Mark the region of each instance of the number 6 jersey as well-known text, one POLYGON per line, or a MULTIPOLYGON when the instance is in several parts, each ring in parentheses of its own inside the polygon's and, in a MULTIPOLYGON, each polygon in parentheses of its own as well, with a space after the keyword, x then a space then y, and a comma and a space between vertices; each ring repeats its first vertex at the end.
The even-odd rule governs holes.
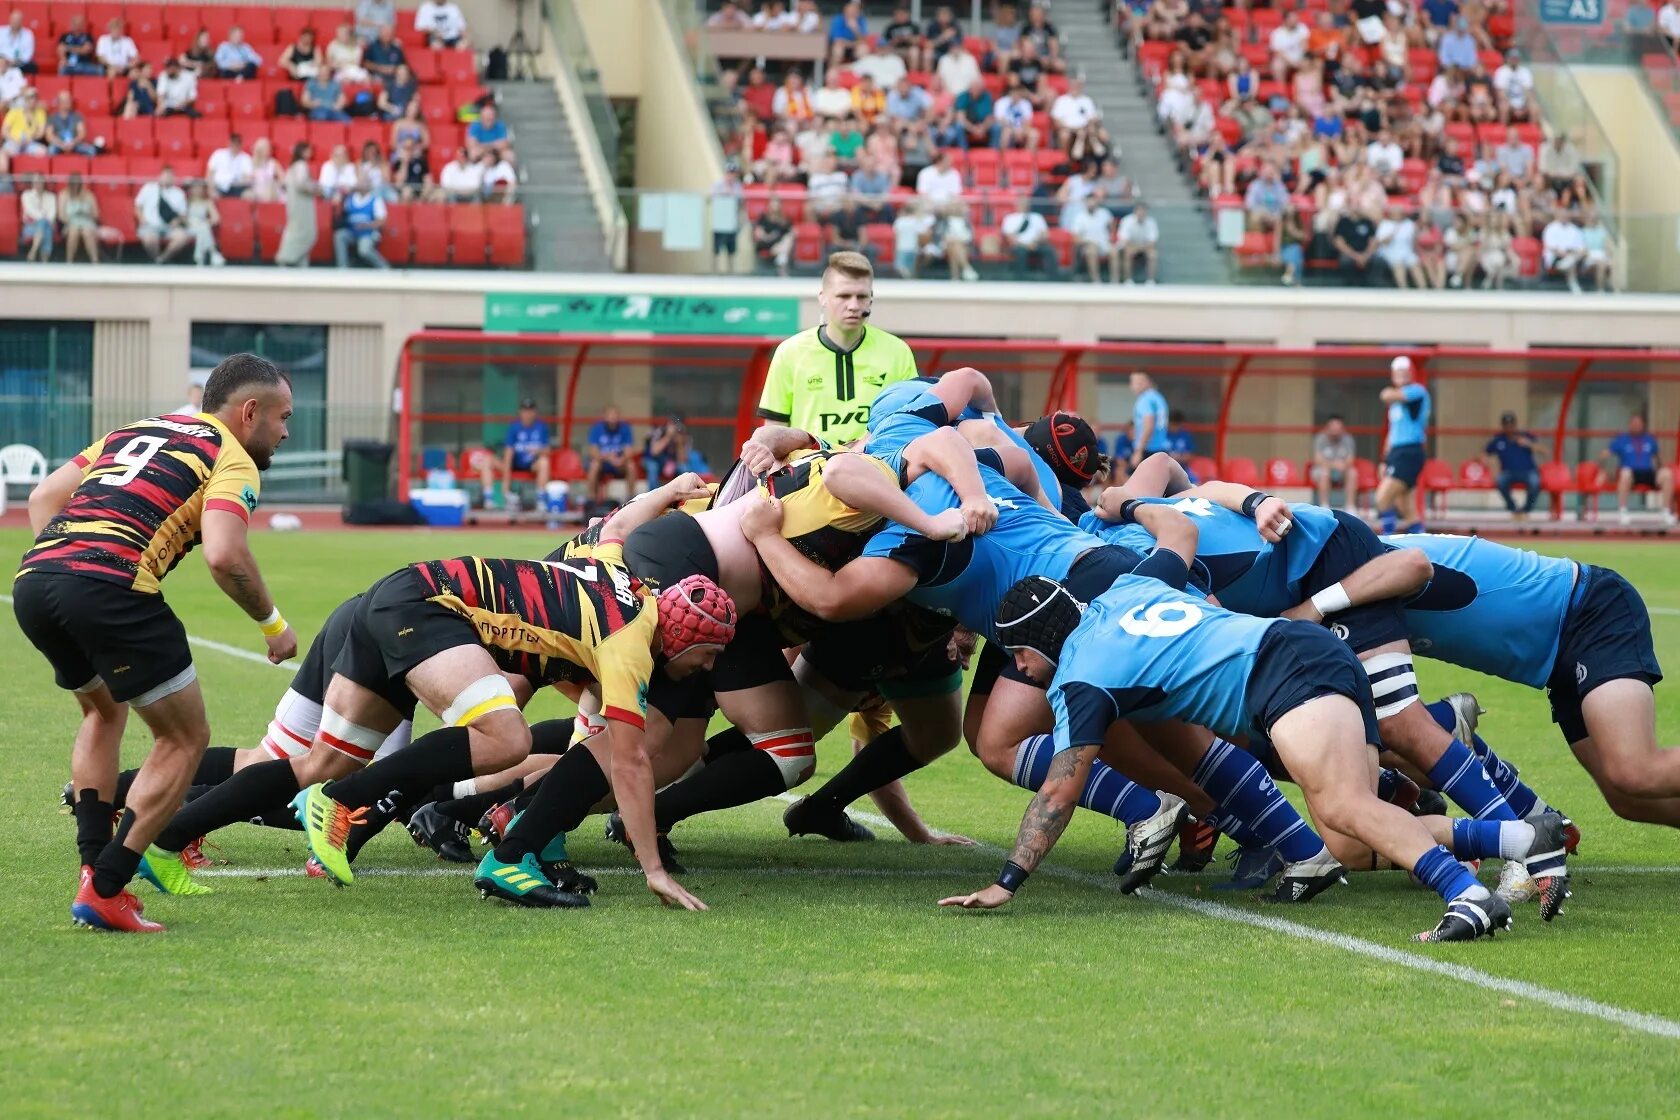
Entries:
POLYGON ((204 510, 224 510, 248 521, 257 504, 260 482, 256 464, 230 431, 210 414, 175 414, 142 420, 113 431, 75 457, 84 477, 63 510, 45 527, 23 559, 18 576, 33 572, 71 573, 116 583, 144 593, 158 594, 161 581, 200 540, 204 510))

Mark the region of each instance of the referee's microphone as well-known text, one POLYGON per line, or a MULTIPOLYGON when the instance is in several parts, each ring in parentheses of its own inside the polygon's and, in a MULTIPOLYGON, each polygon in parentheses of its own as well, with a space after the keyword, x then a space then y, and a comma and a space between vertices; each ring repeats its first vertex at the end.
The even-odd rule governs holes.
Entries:
POLYGON ((860 312, 860 317, 866 319, 871 316, 872 310, 867 308, 860 312))

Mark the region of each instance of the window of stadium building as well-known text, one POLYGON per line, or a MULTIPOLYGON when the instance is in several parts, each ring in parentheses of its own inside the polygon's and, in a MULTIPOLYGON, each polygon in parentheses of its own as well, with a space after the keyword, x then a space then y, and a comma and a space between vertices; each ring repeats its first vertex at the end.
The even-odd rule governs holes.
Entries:
POLYGON ((15 321, 0 323, 0 447, 18 442, 40 449, 53 463, 66 459, 85 447, 92 431, 93 324, 89 322, 15 321))
POLYGON ((215 323, 198 322, 192 326, 190 364, 194 370, 209 370, 229 354, 249 351, 275 362, 288 372, 293 382, 294 409, 286 451, 321 451, 325 449, 326 409, 327 327, 323 325, 294 325, 215 323))

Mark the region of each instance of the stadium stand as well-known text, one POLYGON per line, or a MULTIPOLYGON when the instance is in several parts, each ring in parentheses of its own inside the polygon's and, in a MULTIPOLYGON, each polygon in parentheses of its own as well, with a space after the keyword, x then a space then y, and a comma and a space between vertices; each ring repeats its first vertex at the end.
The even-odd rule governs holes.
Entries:
MULTIPOLYGON (((309 145, 309 168, 321 188, 310 261, 331 262, 336 214, 358 168, 372 179, 388 214, 378 250, 393 266, 521 268, 527 266, 527 228, 523 206, 512 200, 518 177, 504 127, 474 130, 484 108, 493 103, 470 47, 438 48, 414 24, 415 10, 399 10, 390 42, 333 42, 336 30, 354 19, 351 9, 220 5, 44 3, 29 0, 0 8, 20 11, 35 37, 38 72, 29 79, 46 133, 29 138, 7 134, 0 170, 20 183, 37 173, 56 191, 76 179, 94 196, 102 258, 139 259, 135 195, 168 167, 179 184, 208 178, 213 181, 215 246, 230 263, 272 262, 286 225, 282 170, 299 144, 309 145), (60 71, 63 36, 97 33, 114 19, 134 42, 138 60, 132 73, 89 74, 85 65, 60 71), (220 76, 215 59, 235 27, 258 60, 239 77, 220 76), (158 88, 170 60, 197 80, 184 83, 188 99, 180 112, 165 112, 158 88), (336 104, 315 107, 321 87, 300 79, 335 63, 348 80, 334 82, 336 104), (237 155, 256 156, 243 171, 229 170, 218 183, 211 160, 226 158, 233 135, 243 140, 237 155), (460 151, 474 158, 472 182, 464 189, 439 178, 460 151), (341 147, 352 171, 341 190, 330 187, 325 167, 341 147), (59 132, 59 120, 73 111, 81 120, 59 132), (366 71, 380 58, 390 73, 366 71)), ((19 195, 0 194, 0 258, 18 256, 19 195)))

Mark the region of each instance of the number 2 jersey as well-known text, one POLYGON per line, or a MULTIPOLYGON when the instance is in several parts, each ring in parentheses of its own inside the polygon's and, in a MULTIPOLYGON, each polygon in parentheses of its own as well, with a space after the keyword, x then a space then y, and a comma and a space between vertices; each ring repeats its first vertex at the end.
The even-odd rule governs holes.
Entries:
POLYGON ((210 414, 174 414, 139 421, 113 431, 74 458, 84 476, 63 510, 46 525, 22 560, 18 577, 35 572, 74 574, 116 583, 143 593, 158 594, 162 580, 200 540, 205 510, 224 510, 248 521, 257 504, 260 485, 258 470, 250 456, 228 429, 210 414))
POLYGON ((467 556, 412 565, 429 592, 426 598, 471 622, 499 669, 526 676, 537 689, 561 681, 599 683, 604 717, 641 727, 645 720, 647 688, 654 668, 652 649, 657 632, 657 604, 651 592, 624 568, 621 542, 590 545, 586 553, 561 562, 467 556))

